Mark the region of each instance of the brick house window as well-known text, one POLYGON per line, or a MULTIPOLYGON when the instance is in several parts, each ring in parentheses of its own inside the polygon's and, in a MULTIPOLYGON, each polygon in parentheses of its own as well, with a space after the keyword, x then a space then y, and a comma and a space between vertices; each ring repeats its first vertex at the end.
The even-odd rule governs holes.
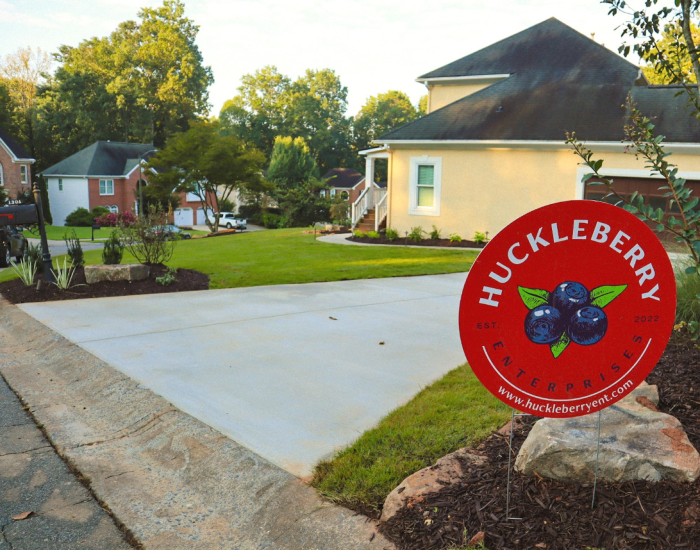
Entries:
POLYGON ((4 186, 4 176, 3 167, 2 163, 0 163, 0 186, 4 186))
POLYGON ((28 184, 29 182, 29 175, 28 166, 26 165, 20 165, 21 181, 22 184, 28 184))
POLYGON ((103 180, 99 180, 99 191, 100 195, 114 195, 114 180, 108 179, 103 180))

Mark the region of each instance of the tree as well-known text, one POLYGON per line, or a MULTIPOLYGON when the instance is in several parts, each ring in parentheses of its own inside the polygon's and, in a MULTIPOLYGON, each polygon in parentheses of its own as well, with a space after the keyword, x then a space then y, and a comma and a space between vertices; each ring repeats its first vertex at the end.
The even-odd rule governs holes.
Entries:
POLYGON ((428 100, 428 95, 422 95, 419 100, 419 102, 416 108, 418 113, 418 116, 423 116, 427 114, 428 100))
POLYGON ((304 138, 276 137, 269 167, 267 173, 267 180, 279 186, 288 188, 297 186, 301 183, 319 175, 315 160, 311 154, 304 138))
MULTIPOLYGON (((663 70, 662 65, 651 62, 641 67, 650 84, 671 84, 681 81, 692 83, 696 82, 691 59, 684 45, 683 31, 680 25, 676 23, 666 24, 662 37, 658 42, 658 47, 652 49, 646 59, 658 58, 664 51, 669 63, 673 66, 673 73, 669 74, 663 70)), ((691 33, 694 43, 700 43, 700 30, 691 22, 691 33)))
POLYGON ((238 88, 239 94, 225 103, 220 115, 223 132, 254 144, 270 159, 276 136, 303 137, 321 169, 325 170, 354 161, 353 153, 350 146, 351 128, 350 121, 345 115, 347 108, 347 88, 343 86, 335 72, 329 69, 310 70, 293 82, 286 76, 279 73, 276 67, 268 66, 242 78, 242 85, 238 88))
POLYGON ((18 132, 17 138, 28 148, 33 157, 36 153, 35 132, 35 111, 39 86, 44 84, 53 63, 49 55, 37 47, 36 53, 31 47, 18 49, 15 53, 6 55, 0 64, 0 74, 12 100, 15 114, 15 127, 18 132))
POLYGON ((285 134, 285 118, 288 105, 289 89, 291 82, 289 78, 279 73, 275 66, 266 66, 252 74, 242 76, 242 85, 238 88, 239 94, 225 103, 220 113, 220 122, 223 133, 251 143, 269 158, 272 152, 276 136, 285 134))
MULTIPOLYGON (((262 172, 265 161, 264 156, 254 148, 248 147, 241 141, 231 136, 220 135, 218 123, 201 121, 193 123, 189 130, 171 137, 165 148, 159 151, 148 161, 149 187, 153 186, 165 193, 182 192, 195 193, 199 198, 205 208, 219 213, 221 201, 229 200, 234 190, 241 187, 262 185, 262 172)), ((218 232, 218 217, 213 221, 207 219, 207 224, 212 232, 218 232)))
POLYGON ((393 90, 370 97, 355 117, 353 126, 355 138, 355 144, 358 150, 372 147, 372 141, 384 134, 400 126, 415 120, 419 115, 417 109, 412 105, 410 100, 405 93, 393 90))

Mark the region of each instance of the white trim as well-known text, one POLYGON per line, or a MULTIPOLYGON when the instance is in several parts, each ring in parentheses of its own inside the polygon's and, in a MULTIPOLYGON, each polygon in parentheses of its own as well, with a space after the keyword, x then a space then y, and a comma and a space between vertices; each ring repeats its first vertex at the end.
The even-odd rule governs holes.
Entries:
POLYGON ((433 83, 438 84, 465 83, 476 84, 493 82, 494 83, 509 77, 511 73, 506 73, 504 74, 483 75, 461 76, 435 77, 423 78, 417 78, 416 82, 422 83, 426 85, 433 83))
POLYGON ((354 186, 349 189, 355 189, 361 184, 365 182, 366 178, 367 177, 364 177, 354 186))
POLYGON ((377 153, 389 150, 390 149, 389 145, 384 145, 379 147, 358 151, 358 155, 363 155, 377 153))
POLYGON ((73 178, 96 179, 126 179, 126 176, 122 175, 94 175, 72 174, 46 174, 45 172, 41 172, 38 174, 47 177, 57 178, 60 177, 73 178))
POLYGON ((31 158, 21 158, 17 157, 14 153, 4 141, 0 138, 0 144, 4 150, 8 153, 13 163, 28 163, 32 164, 36 162, 36 160, 31 158))
POLYGON ((26 163, 22 163, 21 165, 20 163, 20 184, 24 185, 28 185, 30 182, 30 176, 29 167, 26 163), (24 174, 23 171, 23 167, 24 169, 24 174), (26 175, 26 180, 25 178, 26 175))
POLYGON ((2 164, 0 161, 0 187, 4 187, 4 169, 2 164))
POLYGON ((424 154, 422 157, 410 157, 409 182, 409 204, 408 213, 411 215, 434 216, 440 216, 441 183, 442 161, 442 157, 430 157, 424 154), (417 205, 417 195, 418 165, 434 165, 434 181, 433 188, 434 196, 433 200, 434 202, 433 207, 421 207, 417 205))
MULTIPOLYGON (((617 177, 621 177, 640 178, 664 180, 660 174, 655 173, 648 169, 607 169, 603 168, 598 172, 603 176, 612 178, 617 177)), ((583 175, 594 172, 587 166, 579 165, 577 169, 575 199, 584 199, 585 195, 585 183, 582 181, 583 175)), ((678 171, 676 176, 689 180, 700 180, 700 172, 696 171, 678 171)))
MULTIPOLYGON (((391 146, 403 145, 415 148, 443 148, 486 149, 490 148, 507 149, 524 149, 567 150, 571 149, 564 141, 544 140, 393 140, 389 139, 380 141, 391 146)), ((591 141, 582 143, 589 148, 600 151, 622 151, 631 146, 629 142, 617 142, 591 141)), ((663 144, 667 151, 688 154, 700 154, 700 143, 680 143, 664 142, 663 144)))

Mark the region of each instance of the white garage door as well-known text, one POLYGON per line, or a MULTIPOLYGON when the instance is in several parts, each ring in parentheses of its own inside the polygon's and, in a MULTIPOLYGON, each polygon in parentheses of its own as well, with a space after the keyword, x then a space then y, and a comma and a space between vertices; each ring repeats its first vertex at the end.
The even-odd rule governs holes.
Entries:
POLYGON ((184 208, 180 209, 176 209, 174 212, 174 221, 175 225, 180 226, 189 226, 193 225, 193 212, 191 208, 184 208))
POLYGON ((205 225, 207 222, 207 212, 211 217, 212 210, 210 209, 206 209, 202 208, 198 208, 197 211, 196 215, 197 219, 197 224, 201 225, 205 225))

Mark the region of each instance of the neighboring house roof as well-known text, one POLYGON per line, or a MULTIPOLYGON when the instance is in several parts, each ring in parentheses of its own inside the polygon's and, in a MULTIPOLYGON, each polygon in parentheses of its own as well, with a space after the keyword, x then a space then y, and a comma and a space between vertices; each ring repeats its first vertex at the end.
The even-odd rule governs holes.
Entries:
POLYGON ((366 177, 354 169, 342 168, 334 168, 325 174, 322 179, 327 179, 332 178, 328 183, 328 187, 350 189, 354 187, 366 177))
POLYGON ((397 140, 521 140, 564 141, 566 131, 575 131, 579 139, 591 141, 619 141, 623 139, 627 113, 624 104, 630 91, 646 115, 659 117, 657 128, 671 142, 700 141, 700 125, 691 126, 687 110, 684 121, 680 109, 683 99, 674 101, 668 87, 648 86, 638 67, 559 21, 552 18, 445 66, 425 74, 418 79, 496 75, 511 75, 502 80, 382 136, 374 142, 382 143, 397 140))
POLYGON ((98 141, 43 171, 44 176, 58 175, 73 176, 102 176, 123 177, 127 175, 137 166, 140 158, 148 159, 148 152, 154 150, 153 144, 146 144, 128 143, 104 141, 98 141))
POLYGON ((29 161, 34 162, 29 153, 10 136, 4 129, 0 128, 0 141, 4 142, 7 148, 14 157, 18 160, 25 160, 29 161))

